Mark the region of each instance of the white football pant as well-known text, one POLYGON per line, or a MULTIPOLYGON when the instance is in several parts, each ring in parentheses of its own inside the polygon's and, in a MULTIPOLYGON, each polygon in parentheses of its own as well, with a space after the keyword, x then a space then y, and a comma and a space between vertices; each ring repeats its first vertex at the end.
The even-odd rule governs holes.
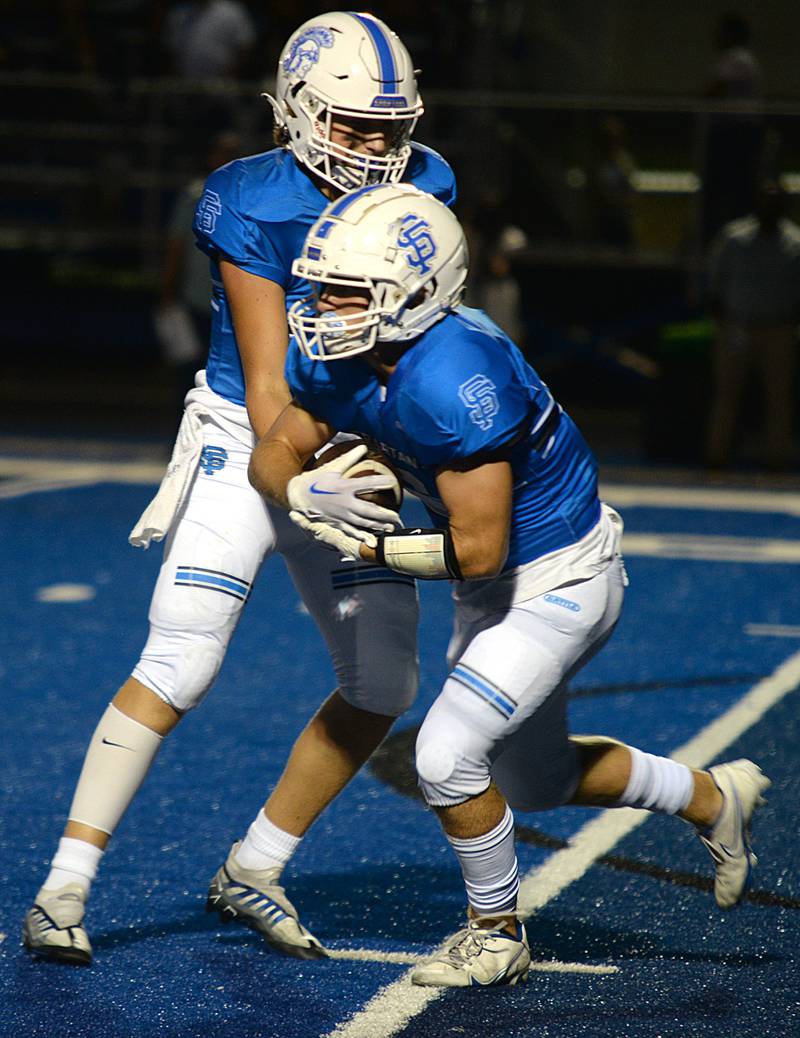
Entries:
MULTIPOLYGON (((410 707, 416 693, 418 673, 416 639, 418 608, 415 584, 410 578, 373 565, 342 561, 336 553, 308 539, 279 508, 269 508, 248 481, 247 471, 251 450, 208 415, 204 417, 204 449, 190 492, 165 541, 164 557, 150 606, 150 634, 133 676, 181 713, 200 703, 218 674, 230 640, 265 557, 276 550, 282 553, 297 590, 328 644, 342 697, 354 707, 396 717, 410 707)), ((272 607, 284 618, 296 603, 269 599, 265 594, 267 625, 272 607)), ((284 683, 280 673, 264 677, 265 692, 284 683)))
POLYGON ((625 576, 621 559, 617 556, 603 573, 500 611, 468 621, 457 604, 454 630, 448 653, 452 670, 420 729, 417 741, 417 769, 425 799, 434 806, 453 806, 485 791, 492 777, 512 807, 524 810, 539 810, 561 805, 572 797, 580 777, 577 753, 567 734, 567 682, 601 648, 613 630, 621 611, 625 576))

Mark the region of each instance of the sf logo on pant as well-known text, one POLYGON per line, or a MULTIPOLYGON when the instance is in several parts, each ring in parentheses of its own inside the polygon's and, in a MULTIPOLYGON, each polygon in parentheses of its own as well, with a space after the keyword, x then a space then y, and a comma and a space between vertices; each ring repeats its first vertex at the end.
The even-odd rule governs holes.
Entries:
POLYGON ((227 451, 221 447, 208 445, 203 448, 200 458, 200 466, 206 475, 214 475, 214 473, 224 468, 228 457, 227 451))

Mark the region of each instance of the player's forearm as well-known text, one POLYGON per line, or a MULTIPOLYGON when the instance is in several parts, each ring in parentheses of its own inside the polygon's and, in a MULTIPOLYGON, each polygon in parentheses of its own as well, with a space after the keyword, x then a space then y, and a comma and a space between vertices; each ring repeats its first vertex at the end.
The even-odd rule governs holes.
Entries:
POLYGON ((264 439, 276 420, 290 401, 290 393, 285 383, 282 379, 278 382, 262 387, 248 388, 246 394, 246 405, 250 421, 257 439, 260 441, 264 439))
POLYGON ((498 575, 502 571, 508 552, 508 539, 504 538, 499 530, 485 531, 461 528, 451 523, 450 532, 454 553, 464 580, 490 579, 498 575))
POLYGON ((285 441, 265 439, 259 442, 254 450, 250 460, 248 473, 250 481, 254 488, 271 502, 285 508, 289 507, 286 492, 289 481, 302 470, 302 462, 297 453, 285 441))

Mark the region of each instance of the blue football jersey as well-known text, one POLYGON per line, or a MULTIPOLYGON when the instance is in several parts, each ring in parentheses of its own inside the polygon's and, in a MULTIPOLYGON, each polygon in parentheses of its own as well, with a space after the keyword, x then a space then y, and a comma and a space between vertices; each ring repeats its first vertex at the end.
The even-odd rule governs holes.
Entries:
POLYGON ((322 362, 308 359, 292 340, 287 357, 286 377, 295 399, 307 410, 336 429, 357 432, 378 442, 397 468, 405 486, 424 502, 435 525, 445 527, 448 516, 435 483, 436 470, 469 459, 494 458, 500 450, 511 464, 513 475, 513 502, 507 570, 579 541, 600 520, 596 461, 570 417, 562 412, 552 438, 540 444, 537 428, 555 405, 549 390, 510 339, 483 312, 461 307, 426 331, 401 358, 387 386, 383 386, 372 369, 359 357, 322 362))
MULTIPOLYGON (((212 285, 212 328, 209 355, 206 368, 208 385, 221 396, 238 404, 245 404, 244 378, 230 310, 220 275, 219 260, 225 258, 246 271, 278 283, 285 291, 287 308, 310 292, 307 282, 291 275, 291 263, 300 253, 308 230, 329 202, 287 150, 276 149, 230 162, 210 175, 195 212, 194 229, 197 245, 210 256, 212 285)), ((444 159, 431 149, 415 143, 403 179, 451 206, 456 196, 454 174, 444 159)))

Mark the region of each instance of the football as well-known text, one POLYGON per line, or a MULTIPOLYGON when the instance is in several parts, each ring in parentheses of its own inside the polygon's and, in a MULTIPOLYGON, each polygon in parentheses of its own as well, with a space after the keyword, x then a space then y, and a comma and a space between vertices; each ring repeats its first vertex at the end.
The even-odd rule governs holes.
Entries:
POLYGON ((377 475, 390 477, 394 483, 391 488, 362 493, 358 496, 382 507, 398 512, 403 500, 403 491, 399 478, 390 461, 375 446, 360 438, 356 438, 339 442, 326 447, 306 464, 307 469, 312 469, 335 459, 362 444, 367 444, 369 451, 348 473, 348 478, 377 475))

